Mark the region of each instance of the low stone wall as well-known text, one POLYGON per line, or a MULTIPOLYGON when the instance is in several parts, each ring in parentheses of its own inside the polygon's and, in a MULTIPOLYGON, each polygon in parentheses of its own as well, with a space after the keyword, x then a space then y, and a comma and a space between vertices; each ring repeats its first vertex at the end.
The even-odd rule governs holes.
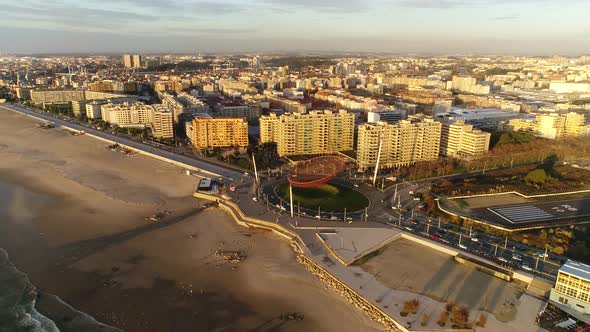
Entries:
POLYGON ((400 325, 387 314, 350 288, 344 283, 321 267, 312 260, 304 255, 298 255, 297 260, 309 271, 320 279, 321 281, 347 300, 351 304, 358 309, 362 311, 371 319, 385 326, 387 331, 399 331, 408 332, 409 330, 400 325))
POLYGON ((450 248, 447 247, 439 244, 435 242, 426 240, 406 233, 402 233, 401 237, 408 240, 412 241, 430 248, 444 253, 453 256, 455 256, 459 254, 459 252, 450 248))
POLYGON ((448 197, 447 199, 453 200, 454 199, 464 199, 482 197, 487 197, 512 194, 528 199, 532 198, 536 198, 556 196, 569 195, 583 193, 590 193, 590 189, 585 190, 581 190, 569 192, 551 193, 531 195, 526 195, 521 193, 517 191, 512 191, 499 193, 483 194, 468 195, 460 196, 448 197))
POLYGON ((469 258, 460 254, 455 256, 454 255, 454 260, 459 263, 472 267, 479 271, 493 276, 506 281, 511 282, 513 279, 513 273, 507 270, 494 267, 484 263, 469 258))

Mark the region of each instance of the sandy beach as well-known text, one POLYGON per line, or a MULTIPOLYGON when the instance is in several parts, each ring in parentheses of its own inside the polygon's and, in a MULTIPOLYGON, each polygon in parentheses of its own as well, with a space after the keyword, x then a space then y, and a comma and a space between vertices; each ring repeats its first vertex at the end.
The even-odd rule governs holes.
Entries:
POLYGON ((41 291, 56 295, 78 310, 85 312, 103 323, 128 331, 371 331, 380 329, 309 273, 295 261, 293 251, 286 242, 267 232, 249 230, 238 226, 223 211, 190 197, 198 179, 184 174, 182 169, 141 155, 128 156, 106 148, 107 143, 85 136, 73 136, 63 129, 40 129, 34 127, 36 120, 0 108, 0 248, 4 248, 12 261, 41 291), (238 252, 243 260, 238 263, 227 262, 224 252, 238 252), (295 312, 303 314, 305 319, 299 321, 281 319, 282 315, 295 312), (165 217, 157 222, 144 221, 145 217, 160 213, 165 217))

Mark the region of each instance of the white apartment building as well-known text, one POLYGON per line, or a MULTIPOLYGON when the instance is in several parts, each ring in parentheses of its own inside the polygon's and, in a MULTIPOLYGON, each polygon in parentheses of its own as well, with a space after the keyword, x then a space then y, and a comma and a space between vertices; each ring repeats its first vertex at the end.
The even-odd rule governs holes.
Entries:
POLYGON ((154 137, 173 138, 173 123, 172 114, 166 106, 160 104, 156 105, 148 105, 138 102, 137 103, 107 104, 101 106, 101 116, 104 121, 110 124, 125 128, 151 128, 154 137))

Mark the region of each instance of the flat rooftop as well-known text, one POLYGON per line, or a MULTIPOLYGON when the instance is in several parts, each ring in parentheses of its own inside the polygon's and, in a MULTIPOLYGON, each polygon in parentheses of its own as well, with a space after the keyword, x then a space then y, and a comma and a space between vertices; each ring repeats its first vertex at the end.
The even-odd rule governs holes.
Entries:
POLYGON ((590 280, 590 266, 582 263, 571 260, 569 260, 558 270, 561 272, 581 278, 588 280, 590 280))
POLYGON ((477 218, 510 228, 516 228, 536 226, 547 226, 582 222, 590 220, 590 198, 585 198, 550 202, 544 202, 524 204, 517 204, 505 205, 477 208, 472 209, 471 212, 477 218))

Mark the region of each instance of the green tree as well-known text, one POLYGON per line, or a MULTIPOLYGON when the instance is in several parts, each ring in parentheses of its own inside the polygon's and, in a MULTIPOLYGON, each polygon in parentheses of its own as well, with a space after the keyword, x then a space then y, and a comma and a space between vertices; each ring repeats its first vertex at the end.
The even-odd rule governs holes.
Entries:
POLYGON ((535 169, 527 174, 524 178, 525 182, 530 184, 541 185, 547 182, 550 178, 547 174, 544 169, 535 169))
POLYGON ((278 154, 277 149, 277 144, 273 142, 264 143, 256 147, 254 151, 257 164, 258 168, 262 169, 278 167, 281 163, 281 160, 278 154))

